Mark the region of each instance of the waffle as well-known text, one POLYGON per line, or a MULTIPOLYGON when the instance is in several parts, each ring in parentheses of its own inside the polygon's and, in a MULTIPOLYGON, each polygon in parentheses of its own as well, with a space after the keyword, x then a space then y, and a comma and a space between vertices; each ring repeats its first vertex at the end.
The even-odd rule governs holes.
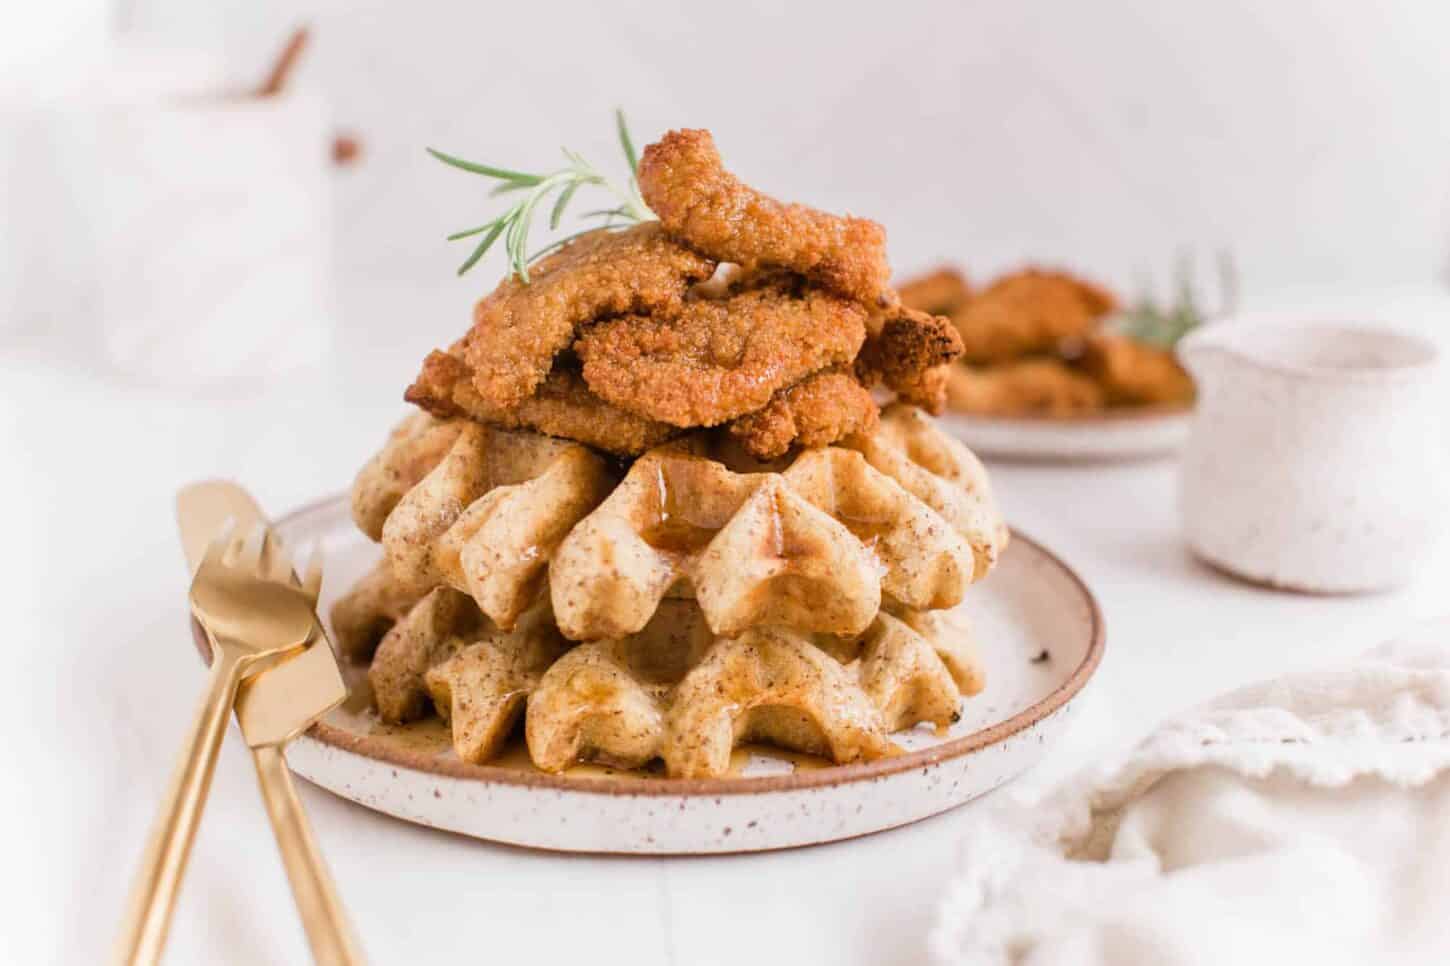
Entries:
MULTIPOLYGON (((393 723, 422 717, 431 705, 449 722, 454 749, 461 759, 480 764, 496 756, 523 713, 529 754, 538 768, 558 772, 579 761, 596 761, 632 769, 660 759, 671 777, 712 777, 727 773, 733 748, 744 741, 760 741, 845 762, 876 759, 896 752, 888 734, 928 721, 941 727, 957 719, 960 696, 981 690, 981 671, 971 641, 950 642, 937 634, 931 615, 878 613, 863 633, 850 636, 814 635, 777 627, 755 628, 733 638, 715 635, 696 602, 666 599, 641 633, 571 646, 553 626, 546 602, 541 602, 506 632, 488 619, 466 595, 445 586, 430 591, 377 641, 339 637, 350 653, 364 653, 377 645, 369 675, 380 716, 393 723)), ((366 580, 336 606, 369 618, 349 625, 374 631, 388 620, 393 602, 366 580)))
POLYGON ((985 468, 975 454, 958 440, 940 431, 932 419, 915 407, 896 403, 883 411, 878 432, 848 441, 872 466, 887 475, 949 522, 970 543, 974 562, 973 580, 983 578, 1009 544, 1010 532, 995 505, 985 468))
POLYGON ((619 638, 642 631, 666 597, 694 598, 713 634, 731 636, 759 626, 780 625, 806 632, 852 635, 866 631, 883 604, 921 611, 950 607, 990 568, 1007 540, 979 462, 911 406, 889 407, 878 432, 843 445, 803 451, 790 462, 759 464, 711 434, 695 434, 658 447, 637 459, 617 486, 606 461, 576 443, 415 416, 393 433, 386 447, 360 474, 354 488, 354 515, 362 531, 380 542, 402 592, 419 595, 434 586, 447 586, 471 595, 488 618, 506 630, 534 603, 546 581, 558 628, 572 640, 619 638))
POLYGON ((580 444, 525 432, 505 431, 466 421, 441 422, 424 415, 414 415, 395 430, 385 447, 359 474, 353 490, 353 513, 359 529, 382 544, 399 592, 419 595, 436 586, 449 586, 472 596, 486 616, 508 629, 538 597, 550 557, 567 532, 605 497, 615 479, 606 461, 580 444))

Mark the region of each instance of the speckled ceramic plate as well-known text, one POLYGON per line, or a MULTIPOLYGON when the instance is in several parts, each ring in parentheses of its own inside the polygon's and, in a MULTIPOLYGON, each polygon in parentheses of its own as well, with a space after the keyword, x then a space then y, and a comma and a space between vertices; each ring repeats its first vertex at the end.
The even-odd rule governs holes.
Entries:
MULTIPOLYGON (((1065 729, 1077 696, 1099 663, 1104 644, 1103 618, 1090 591, 1072 571, 1040 545, 1018 534, 991 577, 970 589, 962 607, 985 658, 988 681, 984 692, 963 702, 962 719, 943 734, 923 728, 894 736, 906 753, 876 762, 839 766, 817 759, 756 748, 738 750, 730 778, 686 781, 587 766, 554 776, 533 769, 521 744, 500 763, 477 767, 458 760, 437 720, 401 726, 384 725, 358 700, 342 706, 289 746, 286 756, 295 772, 345 798, 408 821, 491 840, 547 849, 590 852, 699 854, 766 850, 835 841, 903 825, 957 806, 1004 783, 1035 763, 1065 729)), ((379 551, 352 526, 346 501, 339 498, 298 511, 279 522, 278 530, 292 546, 320 540, 330 565, 321 608, 327 614, 332 596, 351 585, 376 559, 379 551)))
POLYGON ((1054 461, 1127 460, 1168 456, 1177 452, 1186 440, 1193 410, 1188 405, 1102 412, 1070 417, 987 417, 948 413, 937 421, 980 455, 1012 459, 1054 461))

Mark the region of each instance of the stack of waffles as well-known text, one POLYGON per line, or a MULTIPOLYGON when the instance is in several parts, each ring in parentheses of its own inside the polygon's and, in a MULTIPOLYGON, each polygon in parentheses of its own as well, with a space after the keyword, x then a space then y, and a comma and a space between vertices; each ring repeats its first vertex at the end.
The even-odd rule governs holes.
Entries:
POLYGON ((334 628, 347 657, 367 663, 377 714, 398 724, 435 714, 446 720, 459 758, 479 764, 496 757, 522 721, 530 759, 547 772, 587 760, 687 777, 723 775, 739 743, 760 740, 844 763, 890 756, 895 732, 926 723, 946 727, 984 682, 970 642, 940 619, 993 565, 1007 540, 980 463, 921 412, 944 406, 947 371, 963 346, 949 319, 910 308, 890 286, 884 229, 873 222, 776 201, 726 171, 708 131, 672 131, 643 151, 633 183, 658 219, 584 234, 481 299, 465 337, 427 357, 404 398, 424 410, 403 423, 356 480, 352 505, 359 529, 382 546, 382 561, 333 611, 334 628))
POLYGON ((623 768, 659 767, 676 778, 726 775, 736 745, 755 740, 845 763, 892 755, 892 733, 927 723, 943 727, 957 719, 962 698, 983 688, 982 671, 970 640, 940 620, 992 566, 1008 541, 979 461, 917 409, 900 403, 885 408, 875 431, 762 463, 721 432, 681 435, 624 464, 576 441, 419 413, 408 418, 358 476, 352 493, 355 523, 382 548, 381 561, 332 611, 333 626, 345 657, 370 664, 368 674, 380 718, 397 724, 436 714, 448 722, 457 755, 467 762, 488 763, 521 726, 533 764, 549 772, 588 760, 623 768))

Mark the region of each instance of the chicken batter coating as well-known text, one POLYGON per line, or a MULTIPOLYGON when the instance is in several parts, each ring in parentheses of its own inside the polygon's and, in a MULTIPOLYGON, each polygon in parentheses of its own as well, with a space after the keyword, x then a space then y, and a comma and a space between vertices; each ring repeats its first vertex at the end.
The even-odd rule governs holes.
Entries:
POLYGON ((949 319, 901 306, 880 320, 874 332, 869 335, 855 363, 856 374, 866 386, 883 384, 903 399, 938 415, 945 406, 946 376, 942 367, 958 358, 962 351, 961 340, 949 319))
POLYGON ((570 346, 580 327, 603 317, 636 312, 665 316, 679 313, 688 286, 711 276, 716 264, 670 239, 658 223, 647 222, 622 231, 595 231, 573 242, 535 267, 528 285, 511 276, 475 307, 473 324, 458 353, 472 371, 472 382, 483 403, 498 410, 516 406, 532 395, 552 369, 555 355, 570 346))
POLYGON ((660 141, 645 148, 639 164, 638 179, 641 194, 668 232, 711 258, 753 269, 761 266, 786 268, 867 306, 886 307, 895 299, 888 283, 890 272, 886 257, 884 228, 871 220, 830 214, 803 205, 782 203, 753 189, 724 169, 710 132, 698 129, 670 131, 660 141))
POLYGON ((919 407, 935 417, 941 415, 946 410, 950 372, 955 367, 950 364, 943 364, 926 369, 912 375, 898 379, 894 388, 898 400, 919 407))
POLYGON ((583 366, 583 378, 594 393, 621 409, 680 427, 712 426, 764 407, 775 393, 813 372, 854 359, 865 337, 866 311, 858 304, 819 290, 801 290, 789 281, 778 280, 720 299, 695 299, 673 319, 634 315, 599 323, 584 333, 574 346, 583 366))
POLYGON ((851 435, 871 433, 878 425, 879 411, 869 392, 847 371, 829 370, 814 375, 776 394, 766 406, 731 423, 728 430, 751 456, 764 461, 782 456, 794 445, 809 447, 825 446, 851 435))
POLYGON ((964 344, 964 362, 986 365, 1026 355, 1056 352, 1064 341, 1085 336, 1100 319, 1116 309, 1116 300, 1105 289, 1065 273, 1028 269, 999 278, 952 316, 964 344))
POLYGON ((434 351, 426 358, 421 373, 405 394, 405 399, 440 418, 459 416, 507 429, 531 428, 547 435, 571 439, 617 455, 633 457, 677 434, 676 428, 620 409, 590 393, 578 371, 559 367, 550 372, 536 394, 516 406, 500 408, 488 404, 476 390, 473 375, 466 363, 452 354, 434 351))

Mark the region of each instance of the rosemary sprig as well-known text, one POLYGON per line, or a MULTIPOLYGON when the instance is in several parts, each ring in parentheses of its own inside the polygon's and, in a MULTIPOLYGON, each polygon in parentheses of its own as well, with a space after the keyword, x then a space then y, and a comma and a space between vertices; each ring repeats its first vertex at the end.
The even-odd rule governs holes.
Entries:
POLYGON ((576 237, 599 228, 610 229, 655 218, 640 195, 636 175, 638 159, 622 110, 615 111, 617 137, 630 169, 629 181, 622 187, 609 180, 577 153, 566 148, 562 149, 568 165, 550 173, 523 172, 465 160, 428 147, 430 155, 455 168, 499 181, 488 196, 519 195, 501 214, 485 224, 449 235, 448 241, 483 236, 457 271, 460 276, 471 269, 502 237, 512 274, 529 283, 528 265, 576 237), (598 224, 560 239, 529 255, 527 242, 536 212, 548 196, 555 195, 548 218, 549 230, 556 230, 575 193, 583 186, 602 187, 614 194, 619 203, 614 207, 587 212, 581 218, 603 220, 598 224))
POLYGON ((1209 313, 1201 308, 1191 260, 1185 253, 1179 256, 1175 282, 1176 294, 1166 306, 1151 294, 1145 294, 1135 303, 1115 316, 1109 323, 1119 332, 1137 341, 1169 350, 1189 333, 1209 319, 1230 314, 1235 308, 1238 297, 1237 272, 1231 256, 1226 252, 1219 252, 1217 260, 1219 288, 1216 311, 1209 313))

